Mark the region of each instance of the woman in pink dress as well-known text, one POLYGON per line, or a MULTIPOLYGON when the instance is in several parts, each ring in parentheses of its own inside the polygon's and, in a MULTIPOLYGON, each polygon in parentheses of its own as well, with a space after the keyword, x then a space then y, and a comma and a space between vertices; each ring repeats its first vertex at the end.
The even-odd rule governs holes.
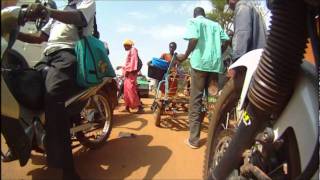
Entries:
POLYGON ((128 53, 126 59, 125 66, 122 68, 123 72, 124 77, 125 75, 124 86, 124 94, 125 110, 129 112, 130 112, 130 108, 133 109, 138 108, 137 114, 138 113, 142 113, 144 112, 137 90, 137 80, 138 72, 137 68, 138 64, 138 50, 134 47, 132 46, 134 45, 133 41, 129 40, 125 40, 123 44, 125 49, 128 53))

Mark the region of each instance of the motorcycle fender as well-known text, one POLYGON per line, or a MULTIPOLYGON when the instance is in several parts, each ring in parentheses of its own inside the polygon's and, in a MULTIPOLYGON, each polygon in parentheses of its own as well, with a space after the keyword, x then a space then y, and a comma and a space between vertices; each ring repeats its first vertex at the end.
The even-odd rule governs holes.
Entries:
POLYGON ((65 107, 67 107, 71 105, 73 103, 79 101, 85 100, 89 98, 89 97, 94 95, 97 94, 98 91, 103 88, 104 85, 108 83, 111 83, 113 78, 111 77, 105 77, 104 79, 103 77, 103 82, 101 84, 91 87, 85 91, 82 92, 72 97, 65 102, 65 107))
POLYGON ((229 71, 230 69, 234 69, 238 67, 245 67, 246 69, 246 73, 244 83, 241 92, 241 94, 238 106, 237 105, 237 110, 241 110, 243 107, 249 87, 250 83, 254 73, 255 72, 260 61, 260 58, 262 54, 263 50, 264 49, 255 49, 257 50, 253 50, 245 54, 241 57, 229 67, 229 71))
MULTIPOLYGON (((302 66, 303 71, 300 75, 293 94, 289 102, 285 108, 274 126, 274 130, 275 140, 281 137, 281 136, 288 128, 292 128, 295 134, 298 146, 300 157, 302 170, 304 170, 308 164, 318 141, 318 126, 317 124, 319 120, 318 111, 319 104, 317 96, 317 86, 316 88, 317 80, 316 71, 310 73, 304 70, 308 63, 304 63, 302 66)), ((308 69, 315 69, 314 66, 308 69)))

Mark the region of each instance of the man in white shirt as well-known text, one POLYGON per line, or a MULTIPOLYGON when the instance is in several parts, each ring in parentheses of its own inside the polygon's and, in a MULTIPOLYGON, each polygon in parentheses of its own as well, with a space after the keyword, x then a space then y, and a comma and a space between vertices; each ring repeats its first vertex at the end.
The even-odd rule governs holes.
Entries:
POLYGON ((69 128, 71 127, 64 104, 67 99, 80 90, 76 82, 76 58, 74 50, 75 43, 79 38, 78 32, 79 28, 83 28, 83 36, 92 35, 93 31, 94 17, 96 10, 95 0, 68 0, 68 4, 64 10, 58 10, 47 8, 39 4, 33 4, 29 6, 26 17, 30 20, 42 17, 50 17, 49 22, 44 26, 40 32, 32 34, 19 33, 18 38, 19 40, 30 43, 37 43, 48 42, 43 54, 43 59, 34 67, 38 70, 42 72, 45 80, 45 87, 46 91, 45 95, 46 139, 46 144, 47 160, 49 167, 59 168, 63 168, 63 179, 80 179, 74 168, 69 128))

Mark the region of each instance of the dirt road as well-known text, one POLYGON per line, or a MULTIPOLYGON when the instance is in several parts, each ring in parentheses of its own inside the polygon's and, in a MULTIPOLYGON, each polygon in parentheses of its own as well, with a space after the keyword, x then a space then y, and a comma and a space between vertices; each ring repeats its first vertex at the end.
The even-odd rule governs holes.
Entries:
MULTIPOLYGON (((88 150, 75 142, 73 152, 77 170, 83 179, 180 179, 201 179, 206 139, 207 133, 208 121, 205 120, 203 129, 201 135, 201 148, 194 150, 186 146, 183 142, 188 136, 187 116, 179 116, 175 121, 168 117, 163 117, 162 128, 155 127, 153 117, 150 108, 152 99, 142 99, 145 106, 146 114, 122 113, 116 109, 113 120, 113 129, 107 144, 96 150, 88 150), (119 132, 127 132, 135 134, 135 137, 125 138, 118 138, 119 132)), ((60 179, 61 175, 56 169, 48 169, 45 165, 45 158, 43 155, 33 152, 31 158, 26 166, 21 168, 17 161, 8 163, 1 163, 1 179, 44 179, 49 178, 56 179, 60 179)), ((2 137, 1 140, 2 150, 6 153, 6 146, 2 137)), ((119 110, 124 109, 120 104, 119 110)))

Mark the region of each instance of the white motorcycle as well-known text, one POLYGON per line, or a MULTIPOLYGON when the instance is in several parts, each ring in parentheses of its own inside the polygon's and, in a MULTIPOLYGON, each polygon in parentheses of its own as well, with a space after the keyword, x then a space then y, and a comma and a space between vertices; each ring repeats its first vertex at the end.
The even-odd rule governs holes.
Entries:
POLYGON ((226 83, 216 104, 212 119, 210 121, 203 176, 204 179, 312 179, 318 179, 319 169, 319 149, 318 126, 319 99, 317 98, 318 86, 316 67, 308 62, 301 63, 307 38, 307 36, 311 39, 317 64, 319 60, 319 22, 319 1, 313 1, 309 4, 299 0, 290 1, 286 0, 275 0, 273 3, 271 29, 266 48, 251 51, 239 58, 228 70, 236 70, 236 75, 226 83), (309 33, 306 32, 309 27, 309 33))
MULTIPOLYGON (((24 57, 12 48, 16 40, 19 29, 24 23, 23 21, 26 10, 25 6, 19 7, 15 6, 6 8, 1 10, 1 105, 1 131, 11 151, 18 159, 21 166, 25 165, 30 157, 31 149, 45 151, 44 142, 46 133, 44 129, 45 119, 43 107, 43 100, 44 88, 41 84, 43 80, 40 73, 30 67, 24 57)), ((101 84, 82 91, 77 94, 66 101, 65 105, 72 124, 70 131, 71 135, 79 140, 81 144, 90 148, 95 148, 105 143, 109 136, 112 128, 112 116, 114 107, 117 105, 116 90, 116 82, 111 78, 105 78, 101 84)))

